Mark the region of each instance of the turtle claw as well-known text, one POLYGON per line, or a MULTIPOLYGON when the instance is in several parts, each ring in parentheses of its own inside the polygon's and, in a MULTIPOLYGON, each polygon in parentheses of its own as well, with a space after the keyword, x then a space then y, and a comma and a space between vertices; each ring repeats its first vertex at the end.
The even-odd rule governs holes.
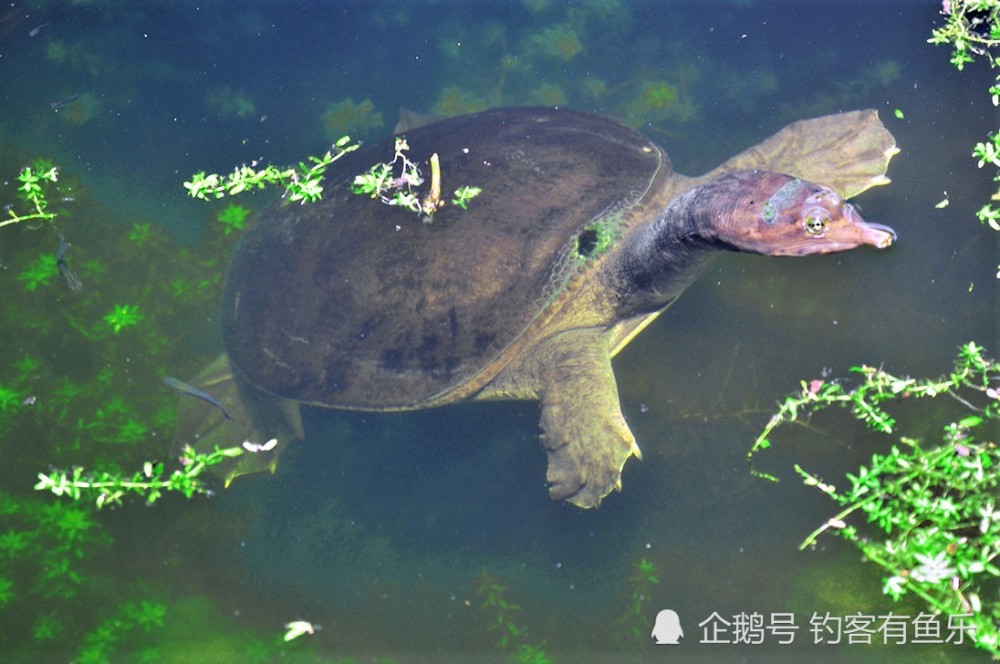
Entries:
POLYGON ((582 508, 596 508, 611 491, 620 491, 622 486, 621 477, 624 464, 630 456, 640 456, 634 438, 621 418, 620 423, 606 420, 595 422, 592 418, 588 424, 597 426, 585 429, 563 430, 555 435, 545 434, 540 439, 548 454, 548 468, 546 478, 549 485, 549 495, 554 500, 563 500, 582 508))

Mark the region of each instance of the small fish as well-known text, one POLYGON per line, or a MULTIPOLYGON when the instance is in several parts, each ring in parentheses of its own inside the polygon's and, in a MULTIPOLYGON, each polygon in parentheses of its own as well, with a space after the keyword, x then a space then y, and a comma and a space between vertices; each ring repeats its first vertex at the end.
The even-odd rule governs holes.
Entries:
POLYGON ((79 93, 70 97, 63 99, 51 102, 50 104, 50 108, 57 111, 62 108, 79 100, 85 93, 79 93))
POLYGON ((48 22, 46 22, 38 25, 29 31, 29 37, 34 37, 38 35, 44 27, 50 26, 48 22))
POLYGON ((166 385, 186 395, 200 399, 218 408, 226 419, 231 421, 232 418, 223 405, 211 395, 176 378, 168 376, 162 380, 166 385))
POLYGON ((83 286, 82 282, 76 273, 68 264, 64 257, 68 246, 63 235, 59 234, 60 245, 56 255, 56 260, 58 272, 63 278, 68 286, 72 291, 79 292, 83 286))

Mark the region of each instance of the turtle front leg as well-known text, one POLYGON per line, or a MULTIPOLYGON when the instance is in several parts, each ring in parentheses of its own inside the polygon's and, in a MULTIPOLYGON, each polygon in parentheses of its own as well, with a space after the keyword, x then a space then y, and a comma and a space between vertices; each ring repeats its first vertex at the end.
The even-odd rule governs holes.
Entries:
POLYGON ((613 490, 621 490, 621 470, 629 456, 641 457, 641 453, 621 412, 616 383, 612 369, 606 335, 601 330, 575 330, 559 334, 547 342, 541 384, 541 441, 548 454, 547 478, 550 495, 554 500, 564 500, 583 508, 597 507, 603 498, 613 490))

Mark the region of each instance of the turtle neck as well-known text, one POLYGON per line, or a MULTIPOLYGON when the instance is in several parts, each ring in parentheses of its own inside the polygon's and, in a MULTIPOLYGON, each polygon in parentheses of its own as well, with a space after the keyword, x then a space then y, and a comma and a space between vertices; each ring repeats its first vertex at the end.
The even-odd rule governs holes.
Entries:
POLYGON ((740 251, 728 238, 728 227, 748 191, 753 189, 751 181, 762 172, 740 170, 688 190, 675 199, 645 227, 635 231, 622 249, 616 270, 611 271, 610 278, 615 281, 612 292, 618 293, 617 315, 626 316, 653 312, 668 306, 700 275, 711 260, 724 250, 740 251))

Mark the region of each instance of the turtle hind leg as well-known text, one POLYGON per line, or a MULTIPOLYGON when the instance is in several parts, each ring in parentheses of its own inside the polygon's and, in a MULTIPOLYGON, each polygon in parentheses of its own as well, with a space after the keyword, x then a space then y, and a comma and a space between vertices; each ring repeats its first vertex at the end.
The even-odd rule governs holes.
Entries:
POLYGON ((199 453, 208 454, 215 450, 241 446, 244 442, 264 445, 271 437, 277 441, 264 451, 254 452, 246 446, 247 453, 213 466, 210 470, 222 479, 227 487, 238 476, 269 470, 273 473, 279 456, 289 442, 304 437, 298 404, 269 397, 240 381, 233 372, 227 355, 223 353, 189 381, 191 385, 209 394, 224 406, 227 418, 219 408, 187 395, 180 395, 177 423, 174 444, 178 455, 185 446, 192 445, 199 453))
POLYGON ((578 330, 561 334, 549 341, 547 351, 552 354, 545 359, 547 367, 542 376, 541 403, 542 444, 548 455, 547 479, 550 495, 554 500, 565 500, 584 509, 596 507, 613 490, 620 490, 622 469, 629 456, 641 457, 638 446, 621 412, 614 375, 612 371, 606 336, 598 330, 578 330))

